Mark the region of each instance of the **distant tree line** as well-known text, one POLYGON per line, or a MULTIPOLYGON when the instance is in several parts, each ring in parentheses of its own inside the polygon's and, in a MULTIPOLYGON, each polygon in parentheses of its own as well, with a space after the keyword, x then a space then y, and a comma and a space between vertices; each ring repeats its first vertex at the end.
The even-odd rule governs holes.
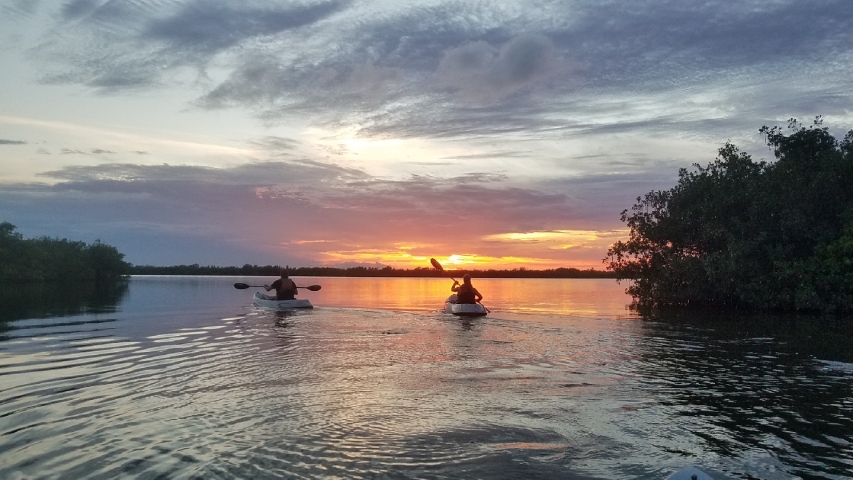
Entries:
MULTIPOLYGON (((444 274, 432 268, 422 267, 411 269, 397 269, 387 266, 382 268, 357 266, 346 268, 324 267, 289 267, 289 273, 293 276, 331 277, 447 277, 451 276, 460 277, 466 273, 478 278, 616 278, 616 273, 600 270, 582 270, 574 268, 563 268, 540 270, 530 270, 523 268, 508 270, 448 270, 444 274)), ((194 265, 158 266, 132 266, 131 273, 135 275, 211 275, 234 276, 279 276, 282 266, 276 265, 261 266, 246 264, 241 267, 232 266, 228 267, 194 265)))
POLYGON ((20 233, 15 232, 16 227, 8 222, 1 222, 0 227, 0 281, 21 281, 86 280, 98 282, 106 282, 119 279, 129 274, 131 265, 123 260, 124 256, 115 247, 96 241, 92 244, 76 241, 44 237, 25 240, 20 233))
POLYGON ((627 290, 641 306, 714 307, 778 310, 841 312, 853 312, 853 129, 840 142, 830 134, 818 117, 812 126, 804 127, 793 119, 789 121, 789 135, 778 127, 759 129, 777 159, 773 162, 757 162, 729 142, 720 149, 717 159, 704 168, 697 164, 694 171, 680 170, 678 184, 668 191, 653 191, 638 199, 631 211, 623 210, 621 219, 630 227, 630 239, 613 244, 605 259, 608 270, 631 282, 627 290))

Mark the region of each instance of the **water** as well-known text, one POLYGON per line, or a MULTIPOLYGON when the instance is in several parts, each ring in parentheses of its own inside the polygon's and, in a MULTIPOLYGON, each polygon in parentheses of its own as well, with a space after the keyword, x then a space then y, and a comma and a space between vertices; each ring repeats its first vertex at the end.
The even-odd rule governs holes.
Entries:
POLYGON ((279 314, 250 306, 252 291, 233 289, 235 281, 258 285, 271 278, 134 277, 128 285, 100 297, 87 291, 60 305, 5 289, 0 306, 0 479, 61 478, 483 478, 516 479, 554 478, 659 479, 686 465, 695 465, 736 478, 853 478, 853 336, 849 321, 810 318, 697 316, 641 318, 628 309, 623 287, 610 280, 545 280, 475 279, 491 315, 466 321, 438 312, 452 282, 434 279, 297 278, 298 285, 322 284, 321 292, 300 291, 318 307, 313 310, 279 314))

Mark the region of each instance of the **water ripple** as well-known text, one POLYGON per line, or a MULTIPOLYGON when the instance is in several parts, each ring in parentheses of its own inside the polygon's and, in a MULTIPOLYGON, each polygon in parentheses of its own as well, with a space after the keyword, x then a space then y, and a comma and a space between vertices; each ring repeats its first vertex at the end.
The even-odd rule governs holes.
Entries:
POLYGON ((701 326, 651 322, 495 314, 467 322, 444 315, 341 308, 320 308, 291 315, 246 308, 238 315, 229 307, 220 315, 134 336, 136 325, 120 316, 22 321, 7 331, 11 337, 0 344, 0 478, 329 478, 661 478, 683 463, 704 463, 740 478, 844 477, 853 457, 852 364, 802 357, 793 345, 762 334, 734 337, 701 326))

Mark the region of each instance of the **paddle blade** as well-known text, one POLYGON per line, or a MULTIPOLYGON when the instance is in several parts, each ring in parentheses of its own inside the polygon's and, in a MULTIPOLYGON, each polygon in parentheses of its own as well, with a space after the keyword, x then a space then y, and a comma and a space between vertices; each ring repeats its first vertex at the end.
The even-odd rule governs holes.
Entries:
POLYGON ((304 287, 297 287, 300 288, 304 288, 311 291, 318 291, 322 288, 321 287, 320 285, 310 285, 312 286, 304 287))
POLYGON ((433 267, 442 272, 444 271, 443 267, 442 266, 435 258, 431 258, 430 260, 433 267))
POLYGON ((234 286, 234 288, 239 289, 245 289, 250 288, 250 285, 243 283, 235 283, 234 286))

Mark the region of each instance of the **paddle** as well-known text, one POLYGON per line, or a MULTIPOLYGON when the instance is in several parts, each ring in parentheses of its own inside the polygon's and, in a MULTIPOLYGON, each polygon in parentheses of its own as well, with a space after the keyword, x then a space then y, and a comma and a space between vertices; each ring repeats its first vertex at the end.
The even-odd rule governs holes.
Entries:
MULTIPOLYGON (((243 283, 235 283, 234 286, 237 289, 245 289, 254 287, 257 288, 266 288, 262 285, 250 285, 243 283)), ((322 287, 319 285, 312 285, 307 287, 301 287, 297 286, 297 288, 303 288, 312 291, 319 291, 322 287)))
MULTIPOLYGON (((431 258, 430 261, 434 268, 443 273, 446 273, 442 266, 435 258, 431 258)), ((490 313, 490 310, 481 303, 482 302, 477 301, 477 303, 481 305, 485 309, 487 313, 490 313)), ((452 277, 448 277, 452 280, 457 283, 459 283, 452 277)))
MULTIPOLYGON (((431 258, 431 263, 435 269, 436 268, 439 272, 446 273, 442 266, 435 258, 431 258)), ((455 282, 457 282, 453 277, 449 277, 455 282)))

